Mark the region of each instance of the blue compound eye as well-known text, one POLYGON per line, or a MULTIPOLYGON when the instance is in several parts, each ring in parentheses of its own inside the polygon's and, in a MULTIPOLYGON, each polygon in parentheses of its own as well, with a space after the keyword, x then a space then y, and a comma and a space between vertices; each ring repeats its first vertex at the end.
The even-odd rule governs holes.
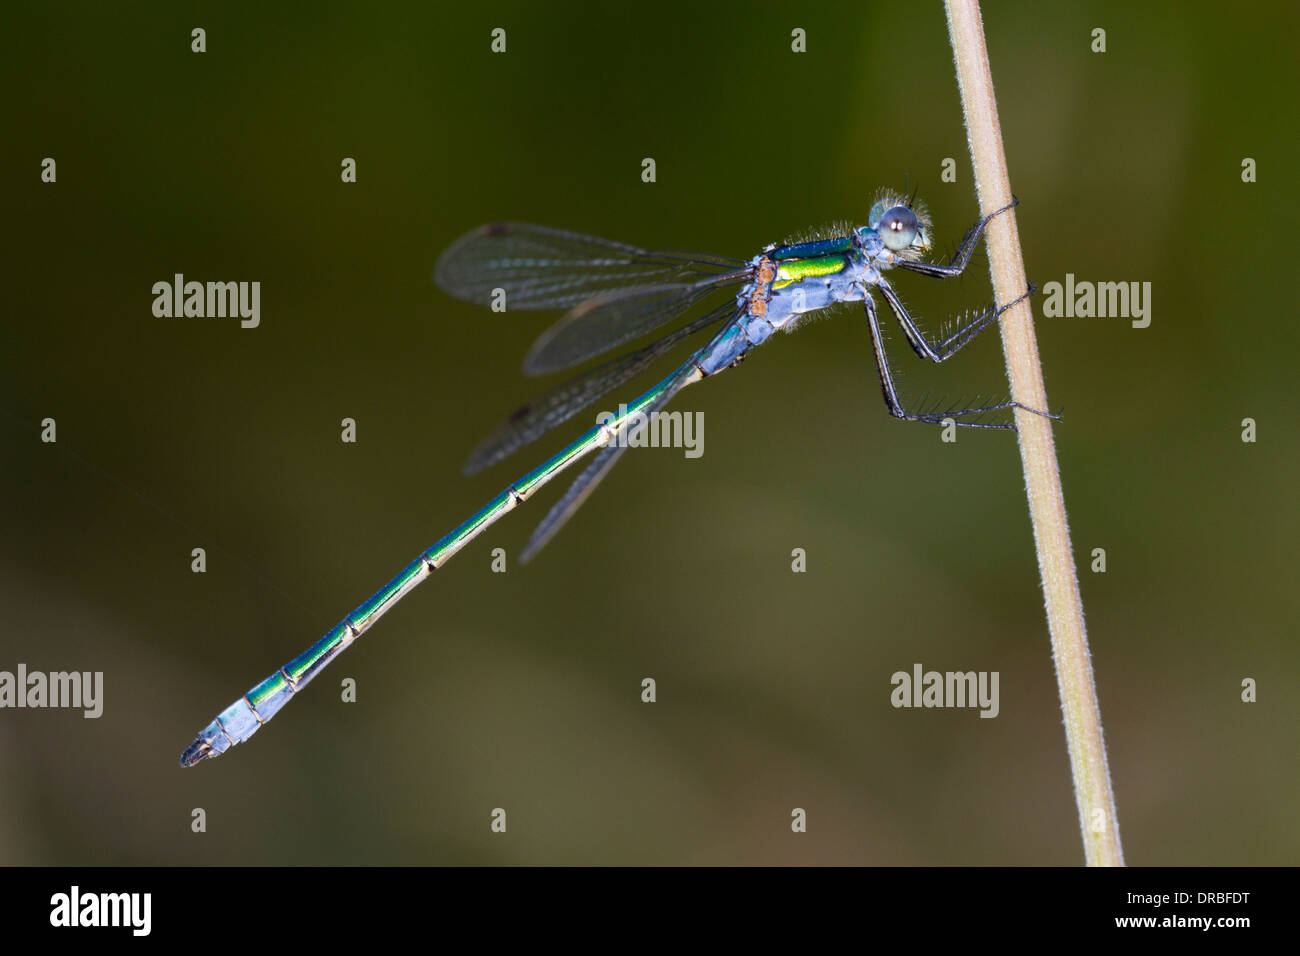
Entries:
POLYGON ((919 223, 914 213, 905 206, 895 206, 883 215, 876 228, 882 243, 891 251, 900 252, 912 245, 918 233, 919 223))

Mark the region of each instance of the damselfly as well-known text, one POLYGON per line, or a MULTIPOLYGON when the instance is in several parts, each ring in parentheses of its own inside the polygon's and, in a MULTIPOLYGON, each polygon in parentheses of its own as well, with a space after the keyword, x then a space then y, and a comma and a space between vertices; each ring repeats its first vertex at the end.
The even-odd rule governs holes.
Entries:
POLYGON ((778 330, 792 330, 803 317, 840 303, 862 302, 887 409, 896 418, 991 428, 1015 428, 1014 423, 966 419, 1025 406, 1012 401, 948 411, 909 412, 900 400, 886 354, 872 291, 879 292, 919 357, 943 363, 1020 299, 969 318, 946 337, 932 342, 917 325, 883 274, 895 267, 938 278, 961 275, 987 223, 1011 205, 975 222, 947 265, 927 261, 932 229, 923 210, 908 200, 887 195, 873 205, 865 226, 844 230, 843 234, 769 247, 747 262, 718 256, 646 250, 612 241, 545 227, 509 222, 486 225, 458 239, 439 259, 434 280, 450 295, 482 305, 503 301, 507 309, 567 309, 567 313, 535 342, 525 361, 525 372, 539 375, 567 368, 664 326, 723 289, 740 286, 734 297, 643 347, 572 378, 519 410, 472 454, 466 469, 472 473, 497 461, 565 421, 638 374, 689 337, 707 331, 710 339, 667 377, 500 493, 478 512, 415 559, 311 647, 243 695, 204 729, 180 757, 183 767, 220 754, 250 736, 389 609, 475 537, 565 469, 593 451, 597 455, 550 510, 525 547, 520 560, 529 560, 576 511, 628 446, 618 438, 661 409, 684 387, 732 366, 778 330))

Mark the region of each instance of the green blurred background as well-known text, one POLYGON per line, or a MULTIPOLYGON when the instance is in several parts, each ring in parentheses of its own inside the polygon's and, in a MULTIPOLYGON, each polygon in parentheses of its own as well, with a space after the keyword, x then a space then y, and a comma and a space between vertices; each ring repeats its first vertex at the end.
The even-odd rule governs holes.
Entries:
MULTIPOLYGON (((182 772, 178 753, 227 702, 313 641, 413 556, 585 426, 587 416, 483 475, 462 477, 463 458, 515 405, 551 384, 522 377, 521 357, 554 315, 492 312, 447 299, 430 281, 438 252, 481 221, 515 217, 635 242, 749 257, 765 244, 834 220, 862 219, 878 187, 918 183, 945 247, 978 216, 942 9, 936 4, 679 4, 626 5, 252 4, 7 5, 4 13, 6 301, 1 354, 0 669, 104 670, 105 712, 0 710, 0 863, 1079 864, 1082 852, 1016 445, 1010 434, 962 431, 956 444, 884 413, 861 311, 849 309, 757 352, 741 367, 684 394, 675 408, 705 412, 704 457, 657 449, 630 455, 540 559, 521 569, 514 558, 557 490, 496 526, 391 614, 257 738, 219 760, 182 772), (891 673, 924 667, 1001 672, 1001 714, 890 708, 891 673), (179 271, 196 280, 260 280, 262 323, 153 317, 151 285, 179 271), (789 833, 791 807, 809 811, 807 835, 789 833), (207 548, 208 573, 190 573, 191 548, 207 548), (339 442, 341 418, 358 420, 357 444, 339 442), (508 574, 489 573, 494 547, 511 555, 508 574), (658 680, 658 703, 639 702, 642 677, 658 680), (508 834, 488 831, 494 807, 508 810, 508 834), (342 158, 358 160, 357 184, 340 184, 342 158), (358 703, 339 702, 341 678, 357 680, 358 703), (44 417, 57 419, 58 444, 38 441, 44 417), (808 573, 790 573, 793 547, 808 550, 808 573), (45 156, 57 159, 58 184, 38 180, 45 156), (189 52, 193 27, 207 29, 207 53, 189 52), (496 26, 507 29, 507 54, 488 51, 496 26), (807 54, 790 52, 792 28, 807 30, 807 54), (940 182, 944 158, 957 159, 957 183, 940 182), (193 808, 207 811, 207 833, 190 832, 193 808), (658 182, 640 181, 645 156, 657 160, 658 182)), ((1029 277, 1152 282, 1151 327, 1116 319, 1038 319, 1049 398, 1066 412, 1056 432, 1128 862, 1139 864, 1297 863, 1296 444, 1295 153, 1296 5, 996 3, 984 13, 1029 277), (1242 157, 1258 161, 1258 184, 1242 184, 1242 157), (1258 443, 1240 441, 1242 418, 1258 420, 1258 443), (1259 681, 1258 703, 1239 701, 1246 677, 1259 681), (1107 30, 1107 53, 1090 52, 1092 28, 1107 30), (1087 571, 1099 546, 1109 571, 1087 571)), ((959 400, 1006 390, 998 341, 992 333, 943 368, 922 367, 892 334, 905 393, 959 400)), ((900 275, 901 294, 929 325, 990 297, 983 259, 958 283, 900 275)))

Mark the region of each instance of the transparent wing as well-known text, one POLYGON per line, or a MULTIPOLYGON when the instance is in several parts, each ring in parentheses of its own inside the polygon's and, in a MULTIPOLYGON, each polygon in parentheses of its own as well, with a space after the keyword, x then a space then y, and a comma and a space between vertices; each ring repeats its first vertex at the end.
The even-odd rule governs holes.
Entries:
POLYGON ((437 261, 434 281, 450 295, 482 305, 490 305, 494 289, 506 290, 506 309, 570 309, 593 297, 629 286, 685 283, 726 272, 743 270, 744 261, 702 254, 646 250, 610 240, 526 223, 500 222, 479 227, 454 242, 437 261))
POLYGON ((541 375, 567 368, 615 347, 631 341, 679 317, 718 289, 744 280, 750 274, 748 270, 738 273, 728 273, 687 284, 630 287, 590 298, 571 310, 537 339, 525 357, 523 369, 527 375, 541 375))
POLYGON ((737 308, 734 302, 728 302, 638 350, 611 360, 567 381, 517 409, 506 422, 485 439, 469 457, 464 469, 466 474, 473 474, 497 462, 570 418, 645 370, 658 359, 690 336, 735 316, 737 308))
POLYGON ((434 279, 449 294, 475 303, 491 304, 497 289, 505 293, 505 309, 565 309, 570 310, 534 344, 525 361, 524 372, 537 376, 567 368, 646 333, 681 315, 714 290, 746 281, 750 273, 746 262, 704 254, 646 250, 611 240, 523 223, 504 222, 486 225, 460 238, 439 258, 434 279))

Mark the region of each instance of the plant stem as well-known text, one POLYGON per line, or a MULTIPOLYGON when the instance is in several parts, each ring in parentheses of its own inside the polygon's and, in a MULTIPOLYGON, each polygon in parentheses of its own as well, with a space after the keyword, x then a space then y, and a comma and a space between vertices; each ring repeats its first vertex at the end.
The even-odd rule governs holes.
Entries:
MULTIPOLYGON (((1122 849, 1079 591, 1050 419, 1016 408, 1019 443, 1051 639, 1087 865, 1123 865, 1122 849)), ((978 0, 946 0, 945 5, 982 216, 1008 204, 1012 197, 978 0)), ((1000 327, 1012 398, 1022 405, 1045 411, 1048 407, 1029 300, 1025 300, 1002 315, 1000 327)), ((1028 287, 1014 211, 991 220, 986 230, 986 241, 996 301, 1009 302, 1021 296, 1028 287)))

